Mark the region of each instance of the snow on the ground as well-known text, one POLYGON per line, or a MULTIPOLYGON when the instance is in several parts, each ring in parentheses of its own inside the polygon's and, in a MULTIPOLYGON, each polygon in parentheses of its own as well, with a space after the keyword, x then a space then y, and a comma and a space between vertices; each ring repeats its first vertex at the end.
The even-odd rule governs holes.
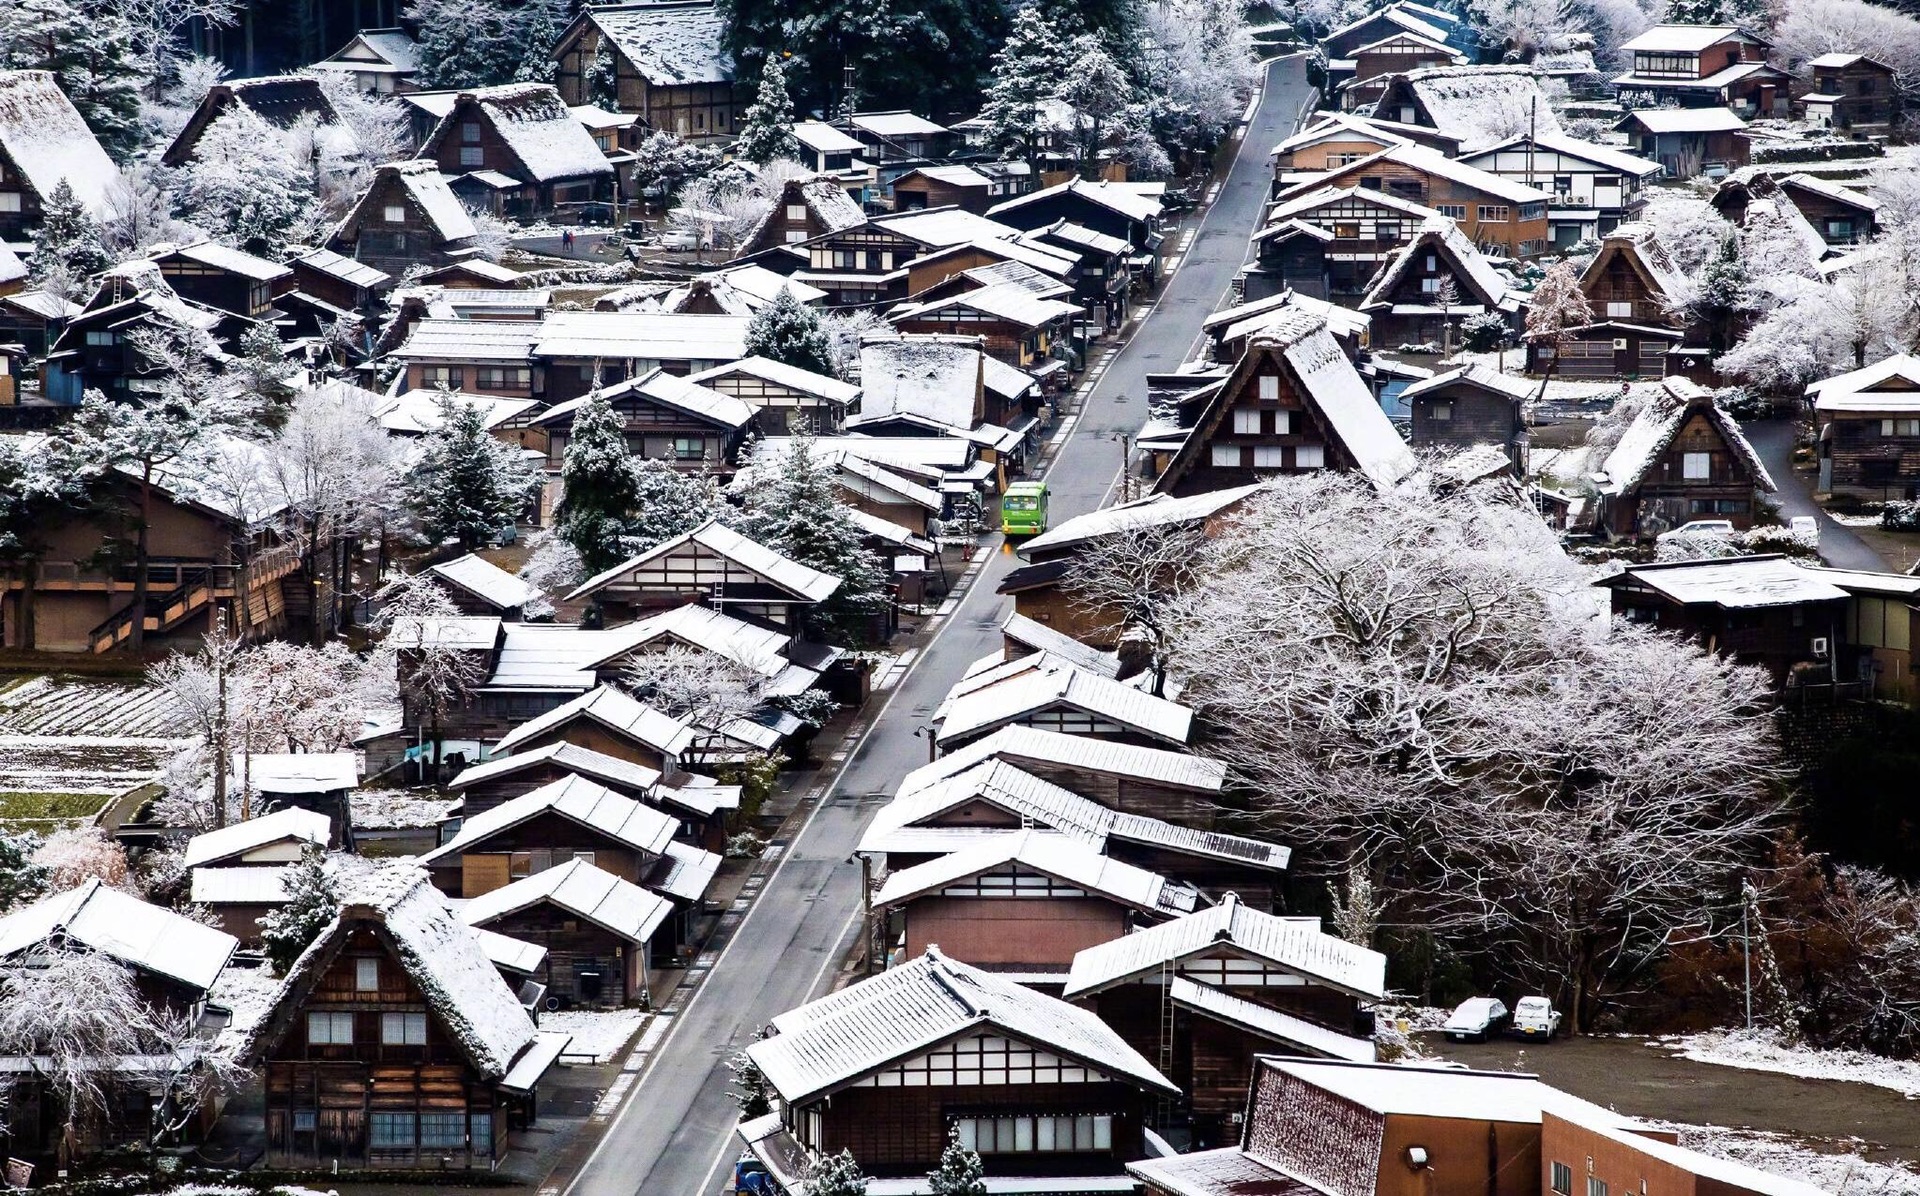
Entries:
POLYGON ((157 778, 165 764, 182 746, 180 740, 107 737, 0 735, 0 792, 115 794, 157 778))
POLYGON ((425 792, 396 789, 362 789, 349 792, 349 802, 353 825, 361 829, 411 829, 436 825, 457 803, 445 797, 425 792))
POLYGON ((1396 1005, 1382 1004, 1374 1006, 1375 1020, 1407 1021, 1407 1033, 1437 1032, 1442 1029, 1453 1011, 1447 1008, 1412 1005, 1396 1005))
POLYGON ((1774 1072, 1798 1077, 1856 1082, 1893 1089, 1910 1098, 1920 1097, 1920 1061, 1901 1061, 1852 1050, 1830 1050, 1783 1043, 1772 1030, 1719 1030, 1684 1036, 1662 1037, 1654 1044, 1690 1060, 1750 1070, 1774 1072))
POLYGON ((1681 1146, 1712 1156, 1732 1160, 1768 1173, 1805 1182, 1835 1196, 1920 1196, 1920 1172, 1895 1164, 1872 1162, 1855 1153, 1865 1144, 1855 1140, 1828 1143, 1835 1150, 1818 1150, 1782 1134, 1751 1130, 1661 1122, 1648 1123, 1678 1132, 1681 1146))
POLYGON ((0 731, 10 735, 77 736, 103 740, 128 736, 139 740, 174 739, 187 734, 184 717, 177 701, 161 688, 118 682, 65 677, 37 676, 0 691, 0 731))
POLYGON ((1830 511, 1826 513, 1838 524, 1849 527, 1873 527, 1881 525, 1882 520, 1880 514, 1844 514, 1830 511))
POLYGON ((542 1012, 538 1018, 539 1030, 565 1032, 574 1036, 564 1053, 569 1057, 590 1055, 597 1064, 610 1061, 638 1031, 648 1015, 636 1008, 601 1011, 564 1011, 542 1012))

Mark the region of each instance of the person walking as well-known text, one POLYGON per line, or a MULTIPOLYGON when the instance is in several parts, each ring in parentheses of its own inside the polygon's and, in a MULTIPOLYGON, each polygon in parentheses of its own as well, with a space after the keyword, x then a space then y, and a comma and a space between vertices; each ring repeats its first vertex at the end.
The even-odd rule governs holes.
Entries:
POLYGON ((573 256, 574 246, 574 233, 569 229, 563 231, 562 240, 563 252, 569 256, 573 256))

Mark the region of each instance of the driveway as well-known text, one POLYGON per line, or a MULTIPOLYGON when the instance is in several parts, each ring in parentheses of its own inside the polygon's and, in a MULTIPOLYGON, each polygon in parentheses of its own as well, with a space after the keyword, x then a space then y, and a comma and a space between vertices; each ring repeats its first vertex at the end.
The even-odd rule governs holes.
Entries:
POLYGON ((1793 469, 1792 458, 1796 421, 1784 419, 1768 419, 1746 423, 1742 429, 1776 483, 1781 517, 1812 516, 1819 526, 1819 551, 1824 562, 1836 568, 1882 572, 1892 566, 1850 529, 1837 522, 1812 500, 1809 476, 1793 469))

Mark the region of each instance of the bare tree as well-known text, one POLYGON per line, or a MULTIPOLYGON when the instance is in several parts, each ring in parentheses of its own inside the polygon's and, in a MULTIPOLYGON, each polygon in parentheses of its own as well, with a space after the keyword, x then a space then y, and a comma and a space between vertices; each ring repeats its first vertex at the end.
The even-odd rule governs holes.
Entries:
POLYGON ((230 632, 224 612, 217 612, 198 652, 191 654, 174 653, 150 670, 147 681, 165 690, 197 734, 205 751, 212 784, 211 822, 213 827, 225 826, 228 812, 227 774, 232 752, 231 738, 236 703, 243 705, 244 681, 235 679, 243 658, 242 641, 230 632))
POLYGON ((375 597, 384 604, 377 624, 385 633, 384 646, 394 652, 400 692, 416 718, 424 720, 433 742, 433 765, 440 764, 441 730, 450 715, 465 705, 474 687, 484 680, 484 664, 477 654, 449 641, 442 633, 446 621, 461 615, 449 596, 425 574, 414 574, 393 581, 375 597))
POLYGON ((1077 555, 1066 586, 1076 605, 1116 640, 1127 631, 1143 634, 1149 647, 1154 694, 1163 695, 1174 619, 1184 596, 1200 578, 1195 568, 1206 539, 1198 526, 1186 525, 1132 528, 1096 539, 1077 555))
POLYGON ((1548 268, 1533 292, 1526 320, 1526 340, 1552 348, 1553 358, 1544 373, 1550 377, 1573 337, 1573 331, 1593 323, 1593 312, 1581 288, 1579 275, 1570 263, 1561 261, 1548 268))
POLYGON ((753 670, 717 653, 677 646, 656 651, 639 653, 630 658, 622 671, 625 686, 671 716, 687 717, 700 726, 717 730, 758 710, 765 700, 763 677, 753 670))

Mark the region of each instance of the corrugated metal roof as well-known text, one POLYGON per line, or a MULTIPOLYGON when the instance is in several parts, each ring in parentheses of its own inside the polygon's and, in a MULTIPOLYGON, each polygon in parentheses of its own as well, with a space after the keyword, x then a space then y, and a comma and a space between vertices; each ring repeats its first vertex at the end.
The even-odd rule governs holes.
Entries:
POLYGON ((686 843, 673 842, 666 845, 663 857, 647 880, 647 887, 687 903, 699 902, 713 882, 722 861, 720 856, 686 843))
POLYGON ((1080 951, 1075 957, 1064 994, 1071 997, 1103 989, 1174 962, 1225 946, 1283 969, 1362 997, 1379 998, 1385 994, 1385 956, 1321 931, 1316 920, 1285 918, 1251 909, 1231 893, 1219 905, 1080 951))
POLYGON ((896 322, 932 315, 951 308, 965 308, 1029 328, 1037 328, 1053 321, 1068 318, 1082 312, 1077 304, 1036 295, 1033 290, 1018 281, 995 284, 910 306, 890 314, 889 319, 896 322))
POLYGON ((733 361, 745 356, 745 334, 749 316, 646 312, 555 311, 536 327, 532 353, 545 358, 669 361, 733 361))
POLYGON ((908 794, 992 758, 1029 759, 1089 772, 1140 779, 1217 795, 1224 786, 1226 771, 1224 765, 1190 754, 1014 725, 1001 728, 985 738, 960 747, 907 774, 898 792, 908 794))
POLYGON ((194 836, 186 845, 183 860, 184 867, 196 868, 240 855, 252 850, 285 840, 316 844, 324 848, 329 841, 330 823, 325 814, 294 807, 233 824, 194 836))
POLYGON ((203 991, 211 987, 239 945, 235 937, 111 888, 95 878, 69 891, 45 898, 0 917, 0 960, 43 944, 58 933, 131 966, 176 980, 203 991))
POLYGON ((995 1030, 1029 1045, 1068 1057, 1121 1081, 1157 1091, 1178 1092, 1172 1083, 1094 1014, 947 957, 931 947, 920 958, 775 1017, 773 1036, 751 1044, 746 1050, 782 1098, 791 1103, 804 1102, 966 1032, 995 1030))
POLYGON ((196 904, 246 904, 275 905, 287 901, 286 885, 291 865, 275 866, 196 867, 191 870, 190 901, 196 904))
POLYGON ((206 240, 176 249, 173 255, 257 281, 272 281, 289 276, 292 272, 288 266, 252 255, 210 240, 206 240))
POLYGON ((481 926, 544 901, 588 921, 636 945, 646 944, 674 910, 669 901, 586 861, 577 858, 529 876, 465 902, 457 912, 468 925, 481 926))
POLYGON ((1011 610, 999 625, 1003 636, 1035 651, 1052 653, 1087 671, 1112 679, 1117 677, 1120 665, 1116 654, 1099 650, 1054 628, 1011 610))
POLYGON ((1257 1033, 1272 1040, 1302 1048, 1314 1054, 1354 1062, 1373 1063, 1377 1057, 1372 1039, 1353 1037, 1234 995, 1220 989, 1177 976, 1173 980, 1168 994, 1173 1004, 1200 1012, 1213 1018, 1257 1033))
POLYGON ((1013 834, 981 842, 941 858, 892 873, 872 899, 876 910, 940 890, 963 879, 1010 865, 1043 874, 1143 911, 1173 917, 1196 909, 1201 897, 1192 887, 1105 856, 1075 836, 1025 828, 1013 834))
POLYGON ((421 320, 415 325, 406 342, 392 353, 399 360, 441 360, 465 362, 500 361, 524 364, 533 354, 536 343, 543 335, 543 325, 528 321, 487 321, 455 318, 421 320))
POLYGON ((377 288, 392 282, 392 276, 371 266, 333 251, 322 248, 311 250, 294 260, 299 263, 358 287, 377 288))
POLYGON ((939 725, 938 740, 943 743, 990 728, 1010 723, 1050 708, 1064 706, 1173 743, 1184 744, 1192 732, 1193 710, 1073 666, 1061 658, 1043 658, 1036 667, 952 698, 939 725))
MULTIPOLYGON (((580 775, 569 775, 466 819, 455 839, 419 857, 425 862, 470 850, 501 832, 549 811, 619 841, 639 851, 658 856, 666 850, 679 826, 677 820, 580 775)), ((456 783, 456 787, 477 770, 469 768, 456 783)))
POLYGON ((617 733, 668 756, 680 756, 693 746, 696 736, 687 720, 673 718, 611 685, 602 685, 560 706, 516 727, 495 744, 496 753, 510 753, 524 743, 579 717, 588 718, 617 733))
POLYGON ((548 953, 546 947, 477 927, 471 927, 485 954, 498 967, 526 975, 533 975, 546 959, 548 953))
POLYGON ((840 587, 841 578, 814 569, 762 545, 713 519, 583 582, 565 597, 568 602, 584 599, 659 558, 672 554, 689 545, 695 545, 726 559, 809 602, 823 602, 840 587))

